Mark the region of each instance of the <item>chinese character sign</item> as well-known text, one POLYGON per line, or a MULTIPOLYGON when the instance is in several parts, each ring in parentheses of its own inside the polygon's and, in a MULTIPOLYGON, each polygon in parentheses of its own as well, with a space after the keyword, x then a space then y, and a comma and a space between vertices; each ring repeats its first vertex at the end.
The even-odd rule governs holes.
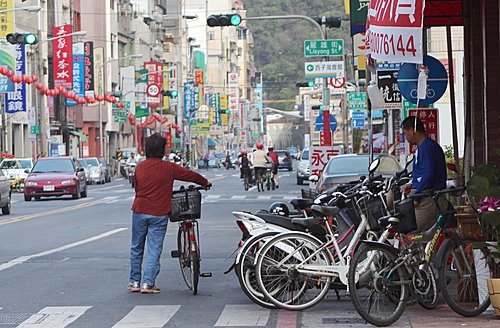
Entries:
POLYGON ((373 58, 380 61, 396 62, 419 63, 423 63, 422 38, 423 14, 425 4, 425 0, 370 0, 367 19, 366 44, 366 52, 373 58))
MULTIPOLYGON (((26 111, 26 83, 15 83, 14 86, 14 92, 6 92, 6 105, 5 112, 9 114, 13 114, 17 112, 21 112, 26 111)), ((16 65, 15 70, 15 75, 21 75, 26 74, 26 59, 25 44, 18 45, 15 45, 15 49, 16 53, 15 58, 16 65)))
MULTIPOLYGON (((84 87, 85 89, 84 52, 84 43, 74 43, 73 46, 73 92, 80 97, 83 97, 85 92, 84 87)), ((77 104, 74 100, 67 99, 67 106, 73 106, 77 104)))
POLYGON ((14 7, 14 0, 1 0, 0 3, 0 38, 5 38, 7 34, 14 32, 14 26, 15 12, 13 11, 14 7))
POLYGON ((402 97, 399 88, 397 80, 397 76, 399 68, 399 64, 396 64, 394 69, 377 68, 377 84, 383 96, 385 103, 384 109, 400 109, 402 105, 402 97))
MULTIPOLYGON (((416 116, 423 122, 424 126, 427 136, 431 138, 437 142, 439 142, 438 125, 439 121, 438 120, 438 109, 411 109, 407 112, 409 116, 416 116)), ((410 151, 411 153, 415 153, 417 146, 412 144, 410 151)))
POLYGON ((72 25, 64 25, 62 26, 57 26, 52 28, 52 35, 56 38, 53 42, 53 60, 54 82, 54 87, 62 86, 69 90, 73 87, 72 43, 72 36, 59 37, 72 33, 72 25))
POLYGON ((92 40, 84 43, 84 85, 85 95, 94 96, 94 49, 92 40))
POLYGON ((336 147, 323 146, 321 147, 313 147, 311 150, 310 162, 311 172, 312 176, 313 174, 321 176, 324 167, 330 158, 339 154, 340 154, 340 148, 336 147))

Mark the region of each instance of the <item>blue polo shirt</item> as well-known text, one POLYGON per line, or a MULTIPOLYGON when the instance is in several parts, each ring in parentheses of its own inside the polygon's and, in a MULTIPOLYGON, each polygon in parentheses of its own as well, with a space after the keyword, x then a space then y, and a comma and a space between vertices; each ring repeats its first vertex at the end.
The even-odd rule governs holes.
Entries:
POLYGON ((432 139, 427 136, 422 143, 418 147, 413 163, 413 172, 412 189, 416 189, 417 193, 427 190, 441 190, 446 188, 446 180, 447 178, 446 165, 444 153, 440 145, 432 139))

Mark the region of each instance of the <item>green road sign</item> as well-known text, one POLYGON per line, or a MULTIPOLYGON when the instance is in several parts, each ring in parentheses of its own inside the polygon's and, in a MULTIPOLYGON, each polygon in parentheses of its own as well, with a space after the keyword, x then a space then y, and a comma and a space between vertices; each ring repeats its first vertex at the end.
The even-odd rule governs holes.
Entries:
POLYGON ((327 40, 304 40, 304 56, 308 57, 321 56, 342 56, 344 53, 344 41, 341 39, 331 39, 327 40))
POLYGON ((39 135, 41 132, 40 126, 38 125, 33 125, 35 126, 31 126, 31 134, 39 135))
POLYGON ((349 110, 365 110, 366 108, 366 93, 364 92, 349 92, 348 95, 349 110))

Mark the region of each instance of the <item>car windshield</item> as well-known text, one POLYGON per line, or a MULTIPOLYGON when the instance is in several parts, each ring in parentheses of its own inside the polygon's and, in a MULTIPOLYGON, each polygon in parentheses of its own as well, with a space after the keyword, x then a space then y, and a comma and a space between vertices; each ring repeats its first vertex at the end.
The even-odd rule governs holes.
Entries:
POLYGON ((86 160, 84 159, 78 159, 81 165, 83 166, 87 166, 86 160))
POLYGON ((20 164, 19 161, 15 160, 4 160, 2 163, 1 168, 4 169, 15 168, 15 169, 19 168, 20 164))
POLYGON ((32 167, 32 161, 28 159, 22 159, 24 160, 19 160, 20 163, 22 168, 26 168, 31 169, 32 167))
POLYGON ((32 172, 35 173, 59 172, 76 172, 70 159, 45 159, 43 160, 39 160, 34 166, 32 172))
POLYGON ((87 164, 88 165, 95 166, 99 166, 99 164, 97 158, 86 158, 85 160, 87 164))
POLYGON ((368 156, 350 156, 348 157, 336 157, 332 158, 325 169, 325 173, 330 175, 343 174, 368 174, 368 163, 369 159, 368 156))
POLYGON ((304 150, 301 156, 301 160, 309 160, 309 150, 304 150))

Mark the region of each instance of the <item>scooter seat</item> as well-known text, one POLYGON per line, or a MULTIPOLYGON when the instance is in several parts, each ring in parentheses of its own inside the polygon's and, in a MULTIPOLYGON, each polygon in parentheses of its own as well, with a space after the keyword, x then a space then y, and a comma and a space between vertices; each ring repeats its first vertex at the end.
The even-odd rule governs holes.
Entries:
POLYGON ((310 228, 317 225, 322 219, 323 218, 317 217, 308 217, 306 218, 296 218, 292 219, 292 222, 297 225, 305 227, 310 228))
POLYGON ((311 209, 314 211, 319 213, 325 216, 336 215, 340 212, 340 209, 336 206, 326 206, 316 205, 312 205, 311 209))
POLYGON ((301 229, 297 226, 292 223, 292 219, 288 217, 281 216, 281 215, 266 213, 254 213, 255 216, 257 216, 262 219, 266 222, 272 224, 291 230, 304 230, 306 229, 301 229))
POLYGON ((295 209, 302 210, 310 207, 314 204, 314 200, 312 199, 297 198, 290 201, 290 203, 293 207, 295 209))

